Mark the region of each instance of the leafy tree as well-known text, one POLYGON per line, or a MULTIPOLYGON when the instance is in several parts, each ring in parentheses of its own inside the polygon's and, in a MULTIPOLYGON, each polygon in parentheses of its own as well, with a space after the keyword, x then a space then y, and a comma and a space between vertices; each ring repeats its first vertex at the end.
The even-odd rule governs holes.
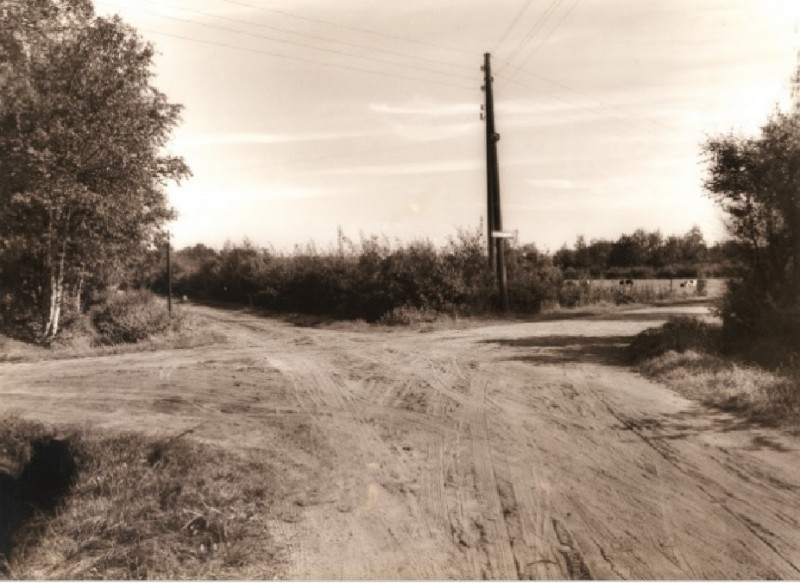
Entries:
POLYGON ((731 283, 722 312, 729 341, 751 344, 771 340, 787 348, 797 350, 797 339, 800 335, 800 174, 800 100, 796 99, 794 107, 787 112, 774 111, 757 136, 747 137, 730 134, 712 138, 704 145, 709 164, 705 188, 727 214, 729 230, 743 252, 744 269, 740 279, 731 283))
POLYGON ((23 263, 32 267, 26 278, 11 278, 13 286, 3 301, 4 311, 34 315, 42 322, 41 337, 47 341, 57 335, 63 306, 71 297, 78 306, 85 287, 104 284, 138 259, 158 238, 162 225, 174 215, 166 204, 165 185, 190 174, 182 159, 161 153, 178 121, 181 107, 172 103, 152 85, 153 48, 118 18, 95 17, 89 0, 22 0, 3 3, 0 12, 0 83, 5 88, 0 105, 0 247, 4 280, 23 263))
POLYGON ((688 263, 696 263, 702 261, 706 258, 707 248, 703 234, 699 227, 695 225, 683 237, 680 242, 680 257, 683 262, 688 263))

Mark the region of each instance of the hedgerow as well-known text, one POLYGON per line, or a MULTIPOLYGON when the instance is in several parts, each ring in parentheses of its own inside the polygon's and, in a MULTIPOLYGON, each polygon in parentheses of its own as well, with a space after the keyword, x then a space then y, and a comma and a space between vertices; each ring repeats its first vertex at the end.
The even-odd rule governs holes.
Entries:
MULTIPOLYGON (((376 237, 364 237, 357 243, 341 236, 335 249, 321 251, 312 245, 297 248, 291 253, 280 253, 268 248, 260 248, 246 241, 240 245, 228 244, 219 252, 201 245, 176 253, 172 287, 176 294, 202 299, 241 303, 276 311, 314 314, 346 319, 362 319, 372 322, 406 311, 471 314, 487 312, 498 303, 493 273, 487 265, 484 240, 480 232, 460 231, 440 248, 427 239, 403 244, 376 237)), ((512 309, 516 311, 537 312, 545 300, 555 299, 562 280, 560 270, 553 268, 547 255, 530 254, 529 250, 511 249, 509 253, 509 288, 512 309)), ((166 291, 165 274, 153 286, 158 291, 166 291)))

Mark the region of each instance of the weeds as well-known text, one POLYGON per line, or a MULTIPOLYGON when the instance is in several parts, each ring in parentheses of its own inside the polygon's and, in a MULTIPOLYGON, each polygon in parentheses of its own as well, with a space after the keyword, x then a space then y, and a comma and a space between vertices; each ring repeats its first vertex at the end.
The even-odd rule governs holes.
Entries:
MULTIPOLYGON (((12 579, 206 579, 211 577, 268 579, 279 575, 280 562, 266 523, 277 495, 272 465, 258 458, 242 457, 182 439, 156 440, 133 434, 109 435, 72 429, 68 438, 75 455, 77 476, 69 494, 52 516, 39 513, 14 533, 12 553, 8 565, 12 579)), ((44 426, 7 417, 0 426, 0 444, 12 455, 23 456, 31 440, 51 434, 44 426)))
POLYGON ((629 355, 645 376, 664 383, 683 396, 719 408, 739 413, 758 421, 797 429, 800 425, 800 377, 796 370, 770 371, 754 364, 746 364, 725 353, 724 337, 721 326, 705 323, 692 318, 681 317, 672 319, 660 327, 646 330, 635 337, 629 347, 629 355))
POLYGON ((800 382, 795 378, 768 371, 755 366, 747 366, 722 357, 689 350, 681 353, 670 350, 656 357, 645 360, 640 366, 641 372, 649 377, 664 383, 683 396, 722 409, 739 413, 764 423, 785 426, 797 430, 800 426, 800 382))

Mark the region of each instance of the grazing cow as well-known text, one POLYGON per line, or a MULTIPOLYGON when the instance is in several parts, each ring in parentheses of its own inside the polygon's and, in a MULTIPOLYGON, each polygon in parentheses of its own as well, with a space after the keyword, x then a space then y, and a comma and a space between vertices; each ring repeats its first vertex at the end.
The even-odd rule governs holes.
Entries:
POLYGON ((633 280, 629 279, 623 279, 625 280, 620 280, 619 284, 622 286, 633 286, 634 283, 633 280))
POLYGON ((680 285, 681 288, 687 288, 694 287, 696 284, 696 280, 692 279, 691 280, 687 280, 683 281, 680 285))

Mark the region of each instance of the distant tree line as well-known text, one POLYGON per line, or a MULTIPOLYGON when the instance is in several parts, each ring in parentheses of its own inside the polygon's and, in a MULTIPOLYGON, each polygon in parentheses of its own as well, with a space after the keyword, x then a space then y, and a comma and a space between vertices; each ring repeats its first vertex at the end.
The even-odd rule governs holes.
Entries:
MULTIPOLYGON (((397 310, 471 314, 490 312, 498 303, 493 271, 488 268, 482 229, 461 231, 441 248, 426 240, 403 243, 373 236, 354 242, 340 233, 337 246, 322 251, 312 244, 297 247, 290 254, 244 242, 240 244, 226 243, 221 251, 199 244, 176 251, 172 258, 172 285, 174 293, 196 299, 239 303, 281 312, 293 312, 372 321, 388 318, 397 310)), ((564 280, 579 277, 693 277, 726 264, 727 245, 706 246, 699 229, 693 228, 686 236, 663 239, 657 232, 647 235, 641 229, 614 242, 594 241, 587 246, 580 237, 574 250, 564 248, 552 255, 531 244, 510 246, 507 257, 510 304, 513 311, 534 313, 547 301, 572 306, 596 302, 630 301, 630 292, 621 299, 619 290, 600 286, 590 292, 580 287, 564 287, 564 280), (662 258, 653 263, 651 256, 658 253, 662 258)), ((164 293, 167 289, 163 250, 152 257, 150 269, 141 270, 139 283, 164 293)), ((641 300, 662 299, 653 290, 641 300)))
POLYGON ((583 235, 579 236, 571 249, 565 245, 553 254, 553 264, 561 269, 567 279, 588 278, 612 278, 625 277, 638 278, 725 277, 734 274, 738 263, 737 242, 731 240, 708 246, 699 227, 694 226, 686 234, 665 236, 658 230, 650 232, 640 228, 629 234, 623 234, 617 240, 593 239, 588 243, 583 235))

